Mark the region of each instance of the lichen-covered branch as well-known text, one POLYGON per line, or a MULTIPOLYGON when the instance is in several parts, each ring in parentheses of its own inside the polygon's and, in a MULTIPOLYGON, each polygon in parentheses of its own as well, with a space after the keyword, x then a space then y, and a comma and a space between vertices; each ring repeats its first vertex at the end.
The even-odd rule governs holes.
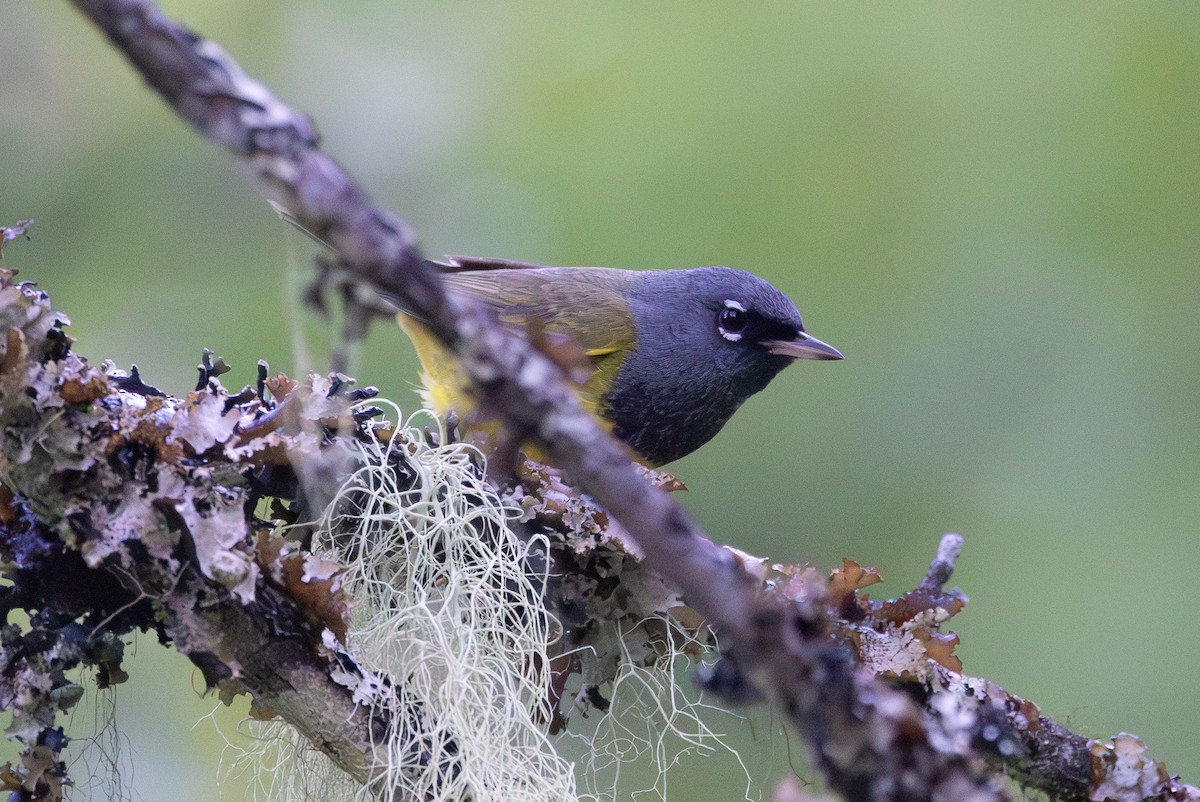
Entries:
POLYGON ((256 503, 295 483, 291 465, 304 458, 332 461, 340 448, 319 433, 353 428, 352 406, 364 394, 315 378, 303 386, 272 381, 279 402, 249 389, 232 398, 216 382, 217 368, 201 369, 201 388, 182 399, 168 397, 134 376, 98 369, 71 352, 63 315, 52 310, 46 294, 0 270, 0 330, 5 344, 0 362, 0 424, 4 434, 0 462, 0 556, 11 584, 1 596, 4 612, 26 610, 31 618, 28 630, 11 623, 1 632, 0 701, 14 716, 9 734, 26 743, 25 768, 54 766, 12 781, 39 799, 58 799, 63 769, 57 758, 55 714, 77 701, 82 691, 66 675, 79 664, 97 666, 101 687, 121 680, 122 635, 134 630, 153 631, 199 666, 209 687, 228 695, 249 690, 257 707, 282 715, 338 758, 346 771, 366 783, 371 777, 371 743, 393 723, 371 718, 346 686, 331 679, 332 649, 319 649, 325 621, 318 606, 299 602, 287 577, 290 558, 266 538, 271 527, 254 515, 256 503))
MULTIPOLYGON (((1022 764, 1030 744, 1006 714, 1010 701, 966 683, 956 695, 951 667, 898 675, 906 690, 882 679, 868 655, 882 628, 925 661, 946 651, 937 627, 956 600, 940 591, 946 568, 937 568, 904 607, 867 607, 844 577, 825 585, 806 573, 756 576, 746 561, 711 542, 669 496, 653 486, 579 406, 557 366, 525 342, 498 330, 480 309, 454 304, 422 261, 405 224, 372 205, 355 180, 318 148, 311 124, 245 73, 218 46, 172 24, 148 0, 73 0, 107 35, 155 90, 202 134, 225 147, 258 189, 333 248, 348 287, 397 295, 458 355, 481 400, 507 424, 515 439, 533 438, 633 538, 646 566, 674 584, 717 633, 728 659, 708 685, 732 698, 767 697, 805 737, 830 787, 853 800, 1005 799, 996 766, 1043 772, 1048 746, 1022 764)), ((4 467, 7 485, 18 492, 13 520, 31 519, 92 569, 103 568, 122 590, 92 612, 69 606, 50 623, 87 620, 81 649, 140 604, 196 623, 192 627, 143 617, 128 626, 149 625, 172 639, 203 669, 210 683, 237 682, 293 721, 304 717, 318 686, 346 716, 334 727, 334 711, 306 731, 332 751, 355 777, 370 777, 372 732, 402 724, 373 721, 321 678, 336 656, 280 646, 304 630, 305 609, 271 586, 284 572, 255 558, 245 509, 258 492, 244 469, 272 456, 234 438, 231 427, 252 431, 266 411, 255 406, 254 392, 230 405, 204 389, 182 401, 161 398, 124 377, 142 407, 128 406, 116 380, 71 362, 60 327, 47 317, 38 346, 20 321, 11 321, 1 370, 31 371, 49 393, 32 405, 5 391, 6 427, 35 423, 4 467), (241 637, 257 639, 268 663, 261 674, 247 669, 258 665, 237 651, 241 637), (294 671, 275 684, 270 658, 279 652, 294 671), (230 642, 210 629, 237 628, 240 615, 252 618, 230 642), (192 482, 201 482, 208 500, 194 503, 192 482), (203 613, 185 616, 177 593, 203 613), (292 611, 275 621, 275 606, 292 611)), ((1086 782, 1058 786, 1059 778, 1031 784, 1059 789, 1063 798, 1181 798, 1189 792, 1143 762, 1136 790, 1118 789, 1134 750, 1117 745, 1094 759, 1086 782)), ((287 416, 277 412, 281 427, 254 439, 294 435, 279 451, 328 458, 332 452, 320 433, 337 427, 286 429, 287 416)), ((285 395, 318 404, 300 418, 324 420, 320 407, 339 398, 314 383, 285 395)), ((1062 781, 1079 774, 1078 751, 1062 740, 1062 781)), ((25 652, 59 660, 63 650, 6 645, 6 658, 25 652)), ((350 319, 361 319, 370 303, 350 291, 350 319)), ((52 715, 44 699, 31 722, 52 715)))
MULTIPOLYGON (((133 375, 93 367, 72 353, 63 322, 44 293, 0 270, 0 424, 5 436, 0 458, 0 556, 11 584, 0 599, 4 612, 28 611, 30 626, 9 625, 0 632, 0 699, 14 717, 10 733, 25 745, 21 766, 10 768, 3 781, 34 799, 60 799, 66 777, 58 715, 82 696, 66 673, 78 665, 94 666, 102 685, 123 681, 121 636, 135 629, 150 630, 188 656, 225 697, 247 691, 261 715, 282 716, 360 783, 378 781, 387 761, 375 751, 422 714, 381 700, 402 678, 364 674, 344 645, 346 611, 337 568, 302 550, 303 535, 285 541, 269 534, 313 502, 303 478, 344 476, 355 462, 350 445, 395 436, 387 427, 366 424, 375 411, 355 404, 372 393, 313 376, 303 385, 278 377, 230 395, 216 377, 225 367, 205 358, 196 392, 172 399, 133 375)), ((953 771, 936 774, 938 763, 914 764, 926 750, 961 762, 982 778, 1006 773, 1059 799, 1179 800, 1200 798, 1149 757, 1136 737, 1123 735, 1109 743, 1081 738, 1041 715, 1036 706, 984 680, 965 677, 953 652, 956 638, 940 629, 967 601, 960 592, 946 589, 962 540, 950 534, 918 587, 892 601, 874 601, 861 594, 879 575, 850 561, 827 577, 811 567, 779 566, 724 548, 723 553, 753 585, 764 624, 796 621, 783 648, 761 647, 759 654, 777 654, 777 667, 746 662, 747 648, 735 638, 729 657, 704 679, 710 689, 738 701, 772 688, 810 739, 829 777, 860 799, 977 799, 1002 793, 968 785, 953 771), (760 672, 772 683, 745 684, 760 672), (863 743, 862 734, 892 741, 863 743), (905 784, 880 788, 885 777, 905 784)), ((571 709, 556 681, 574 672, 595 680, 615 658, 606 624, 655 648, 671 648, 672 632, 703 640, 703 624, 671 588, 648 575, 626 535, 601 508, 543 467, 526 464, 508 497, 531 527, 548 535, 556 571, 546 594, 563 621, 562 654, 587 654, 590 667, 574 657, 555 670, 545 690, 555 711, 571 709)), ((403 461, 419 444, 389 451, 397 462, 377 465, 403 486, 414 469, 403 461)), ((584 685, 574 703, 600 704, 598 687, 584 685)), ((668 477, 651 476, 652 484, 673 486, 668 477)), ((426 750, 409 750, 418 763, 426 750)))

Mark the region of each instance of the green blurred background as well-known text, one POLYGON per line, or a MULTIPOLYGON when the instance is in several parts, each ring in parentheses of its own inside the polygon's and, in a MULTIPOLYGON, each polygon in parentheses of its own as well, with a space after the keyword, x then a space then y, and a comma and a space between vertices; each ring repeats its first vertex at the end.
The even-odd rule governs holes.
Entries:
MULTIPOLYGON (((785 372, 706 447, 673 467, 691 488, 684 501, 714 536, 775 558, 835 566, 843 555, 882 567, 888 594, 913 586, 947 530, 967 538, 956 581, 973 601, 956 623, 967 672, 992 678, 1090 737, 1132 730, 1187 780, 1200 782, 1198 631, 1200 391, 1200 4, 1177 3, 824 4, 305 2, 171 1, 167 12, 222 43, 247 69, 316 119, 328 149, 364 180, 376 199, 410 221, 428 253, 476 253, 563 264, 662 267, 727 264, 759 272, 796 298, 811 331, 846 352, 845 363, 803 363, 785 372)), ((6 261, 43 286, 72 318, 80 352, 95 360, 110 357, 172 393, 190 389, 201 347, 213 347, 235 367, 227 385, 251 383, 257 358, 285 371, 298 370, 294 274, 308 275, 295 240, 217 153, 177 120, 66 2, 7 3, 0 32, 0 224, 34 216, 33 242, 10 245, 6 261)), ((219 742, 209 725, 191 726, 215 701, 181 705, 201 683, 184 660, 143 639, 116 708, 136 792, 146 799, 211 800, 219 742)), ((378 328, 354 372, 412 407, 415 360, 399 332, 378 328)), ((674 782, 670 798, 691 798, 729 771, 717 758, 674 782)))

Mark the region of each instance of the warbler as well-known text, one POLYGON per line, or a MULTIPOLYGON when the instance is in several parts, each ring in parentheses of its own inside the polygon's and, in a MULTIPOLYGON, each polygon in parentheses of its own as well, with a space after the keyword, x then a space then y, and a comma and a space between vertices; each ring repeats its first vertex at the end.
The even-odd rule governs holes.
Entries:
MULTIPOLYGON (((435 262, 450 293, 487 305, 505 327, 567 336, 584 350, 588 377, 577 389, 581 403, 631 449, 637 461, 654 468, 689 454, 713 438, 745 400, 762 389, 783 369, 797 359, 841 360, 841 352, 807 333, 795 304, 768 282, 748 272, 724 267, 645 271, 597 267, 554 267, 494 258, 450 256, 445 263, 435 262)), ((453 410, 471 429, 476 408, 456 359, 417 318, 402 309, 396 318, 412 341, 423 369, 424 401, 442 416, 453 410)))

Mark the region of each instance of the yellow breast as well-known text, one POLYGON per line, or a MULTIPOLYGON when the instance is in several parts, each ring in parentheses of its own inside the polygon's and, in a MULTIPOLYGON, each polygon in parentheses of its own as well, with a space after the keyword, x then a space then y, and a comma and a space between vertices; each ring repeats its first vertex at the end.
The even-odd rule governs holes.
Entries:
MULTIPOLYGON (((481 411, 469 388, 469 381, 454 353, 443 345, 424 324, 402 312, 397 314, 397 323, 412 342, 422 368, 420 395, 425 406, 444 419, 452 412, 457 416, 463 433, 487 455, 493 451, 500 429, 499 422, 481 411)), ((586 383, 577 386, 577 396, 583 408, 609 431, 612 425, 603 417, 601 410, 603 395, 614 379, 619 368, 621 354, 614 349, 598 349, 586 352, 594 368, 586 383)), ((538 461, 546 462, 544 453, 525 445, 527 456, 538 461)))

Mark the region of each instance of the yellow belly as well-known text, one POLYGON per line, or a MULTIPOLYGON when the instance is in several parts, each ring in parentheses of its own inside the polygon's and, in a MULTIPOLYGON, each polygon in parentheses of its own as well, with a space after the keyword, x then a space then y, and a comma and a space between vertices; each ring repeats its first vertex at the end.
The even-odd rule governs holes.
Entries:
MULTIPOLYGON (((467 377, 454 353, 448 349, 420 322, 402 312, 397 314, 397 321, 400 327, 411 340, 422 367, 422 387, 420 394, 424 405, 444 419, 452 412, 457 415, 463 436, 478 447, 486 456, 494 452, 500 430, 500 421, 482 412, 470 390, 467 377)), ((588 381, 577 388, 577 396, 582 406, 607 430, 611 430, 611 425, 598 411, 598 399, 604 394, 599 385, 611 382, 620 364, 613 360, 603 360, 588 381)), ((541 450, 526 443, 521 445, 528 458, 546 463, 546 455, 541 450)))

